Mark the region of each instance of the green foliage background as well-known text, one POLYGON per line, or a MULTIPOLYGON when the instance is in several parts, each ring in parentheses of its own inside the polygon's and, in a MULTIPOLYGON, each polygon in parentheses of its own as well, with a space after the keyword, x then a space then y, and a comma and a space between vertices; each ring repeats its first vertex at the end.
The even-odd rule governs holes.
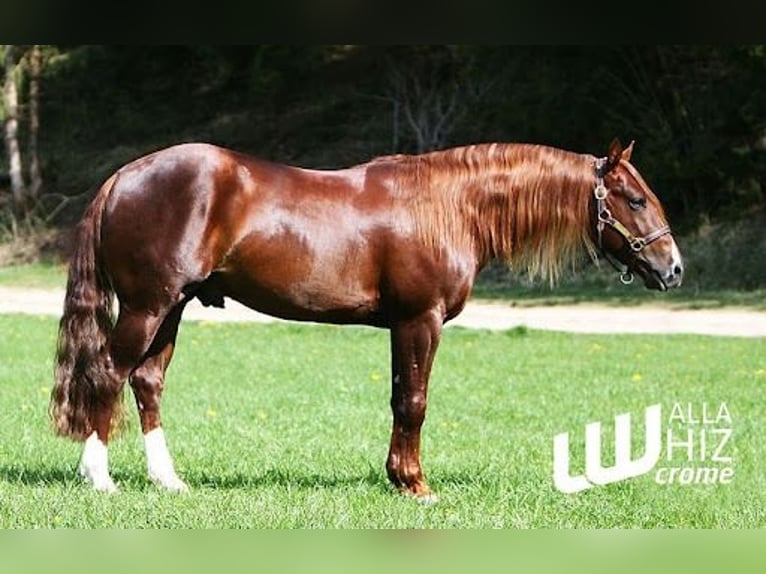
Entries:
POLYGON ((42 144, 49 189, 65 193, 81 193, 118 165, 152 149, 184 140, 206 140, 275 159, 320 167, 342 166, 382 153, 415 151, 413 138, 406 125, 392 150, 392 72, 417 74, 423 87, 445 94, 458 90, 483 92, 476 101, 462 97, 446 146, 481 141, 529 141, 602 154, 611 138, 637 139, 636 161, 679 221, 689 222, 702 215, 717 216, 763 204, 766 136, 766 52, 763 46, 650 46, 632 47, 576 46, 413 46, 407 47, 329 46, 51 46, 44 79, 42 144))
MULTIPOLYGON (((766 49, 761 45, 707 46, 485 46, 478 45, 384 46, 325 45, 321 46, 131 46, 61 45, 43 47, 46 61, 42 82, 40 147, 45 185, 38 212, 50 223, 65 229, 77 220, 96 186, 120 165, 159 148, 184 141, 207 141, 278 161, 316 168, 333 168, 361 162, 379 154, 418 152, 420 143, 406 116, 406 102, 433 126, 436 112, 455 100, 436 148, 485 141, 531 141, 601 155, 613 137, 636 142, 634 161, 667 208, 675 232, 694 244, 692 267, 716 270, 698 280, 743 289, 763 288, 766 263, 763 245, 766 204, 766 49)), ((7 164, 0 151, 0 211, 8 188, 7 164)))

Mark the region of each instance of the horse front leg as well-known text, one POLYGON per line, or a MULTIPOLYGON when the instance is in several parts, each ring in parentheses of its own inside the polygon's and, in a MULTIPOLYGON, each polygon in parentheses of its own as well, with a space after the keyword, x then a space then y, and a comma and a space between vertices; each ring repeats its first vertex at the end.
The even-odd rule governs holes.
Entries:
POLYGON ((393 417, 393 426, 390 447, 386 465, 388 477, 400 491, 426 502, 433 502, 437 499, 431 492, 423 474, 420 457, 420 431, 425 418, 428 382, 432 364, 440 338, 442 326, 442 315, 435 309, 414 319, 395 323, 391 329, 392 383, 391 406, 393 417))

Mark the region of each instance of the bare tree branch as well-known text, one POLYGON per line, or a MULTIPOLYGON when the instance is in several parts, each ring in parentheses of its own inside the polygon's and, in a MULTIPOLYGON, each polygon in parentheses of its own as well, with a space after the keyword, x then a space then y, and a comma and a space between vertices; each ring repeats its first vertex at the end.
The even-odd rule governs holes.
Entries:
POLYGON ((414 138, 417 152, 423 152, 444 147, 447 143, 449 135, 464 116, 467 108, 482 98, 491 88, 494 82, 474 77, 474 68, 470 59, 461 59, 460 54, 454 51, 437 53, 414 51, 410 57, 387 58, 391 97, 399 104, 394 107, 397 114, 394 121, 397 143, 401 140, 398 128, 398 114, 401 113, 414 138))

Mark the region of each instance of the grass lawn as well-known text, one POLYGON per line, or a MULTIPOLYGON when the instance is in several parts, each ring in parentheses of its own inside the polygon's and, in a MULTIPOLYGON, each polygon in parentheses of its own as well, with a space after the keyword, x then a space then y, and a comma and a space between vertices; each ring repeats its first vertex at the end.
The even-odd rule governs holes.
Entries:
POLYGON ((67 264, 48 262, 40 262, 38 263, 4 266, 0 266, 0 286, 38 288, 42 289, 47 288, 65 288, 67 279, 67 264))
POLYGON ((553 287, 543 282, 532 283, 523 276, 516 276, 497 264, 488 267, 479 275, 473 293, 473 298, 503 300, 518 306, 555 305, 569 305, 583 303, 593 303, 618 306, 662 306, 683 309, 705 309, 729 307, 743 307, 756 310, 766 311, 766 287, 746 290, 710 286, 691 272, 680 288, 665 292, 660 292, 646 289, 638 276, 631 285, 624 285, 620 282, 618 274, 605 263, 598 268, 591 266, 566 275, 553 287))
MULTIPOLYGON (((766 523, 764 460, 766 456, 764 389, 766 382, 766 340, 697 336, 590 336, 515 329, 504 333, 447 328, 433 373, 423 445, 424 469, 441 502, 428 507, 394 493, 386 481, 384 466, 390 429, 387 332, 357 327, 183 323, 164 399, 165 426, 178 471, 193 489, 187 496, 161 492, 147 480, 135 408, 129 433, 111 443, 110 462, 120 492, 112 496, 91 492, 75 475, 81 446, 52 436, 46 418, 56 326, 54 318, 0 315, 0 410, 0 527, 341 528, 685 527, 763 527, 766 523), (552 440, 561 431, 580 438, 588 421, 611 421, 617 413, 632 412, 636 421, 648 405, 662 403, 665 417, 674 402, 717 405, 725 401, 731 414, 733 434, 727 453, 733 456, 734 480, 724 485, 659 485, 653 473, 568 496, 556 491, 552 479, 552 440)), ((573 471, 583 466, 582 448, 573 447, 573 471)))

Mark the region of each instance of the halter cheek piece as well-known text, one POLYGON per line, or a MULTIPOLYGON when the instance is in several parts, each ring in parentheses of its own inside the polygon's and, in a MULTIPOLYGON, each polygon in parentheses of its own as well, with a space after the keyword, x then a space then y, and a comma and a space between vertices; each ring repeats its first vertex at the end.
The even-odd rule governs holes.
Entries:
POLYGON ((640 252, 650 244, 665 235, 670 234, 670 228, 667 224, 642 237, 637 237, 612 215, 607 205, 606 200, 609 191, 604 184, 603 177, 603 170, 606 163, 606 158, 599 158, 596 163, 597 184, 594 190, 594 196, 596 200, 598 246, 605 258, 620 274, 620 281, 626 285, 633 282, 634 276, 627 266, 623 269, 605 250, 603 246, 603 230, 607 225, 613 229, 625 239, 628 246, 638 260, 640 252))

